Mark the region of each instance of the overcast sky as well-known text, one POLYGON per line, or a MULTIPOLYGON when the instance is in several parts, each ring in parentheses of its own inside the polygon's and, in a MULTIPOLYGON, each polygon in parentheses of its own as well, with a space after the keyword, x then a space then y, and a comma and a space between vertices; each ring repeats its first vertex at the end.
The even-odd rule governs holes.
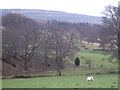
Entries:
POLYGON ((17 9, 15 8, 20 9, 35 9, 50 10, 63 11, 73 13, 83 14, 97 16, 101 16, 101 12, 103 11, 105 6, 111 5, 116 6, 118 5, 118 1, 120 0, 1 0, 0 3, 0 8, 5 9, 17 9))

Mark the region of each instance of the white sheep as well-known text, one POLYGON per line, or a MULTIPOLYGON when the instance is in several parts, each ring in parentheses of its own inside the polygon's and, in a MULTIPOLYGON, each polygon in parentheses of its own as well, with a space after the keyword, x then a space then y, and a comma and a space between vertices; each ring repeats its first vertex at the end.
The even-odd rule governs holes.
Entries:
POLYGON ((93 81, 94 79, 92 75, 91 77, 87 77, 87 81, 93 81))

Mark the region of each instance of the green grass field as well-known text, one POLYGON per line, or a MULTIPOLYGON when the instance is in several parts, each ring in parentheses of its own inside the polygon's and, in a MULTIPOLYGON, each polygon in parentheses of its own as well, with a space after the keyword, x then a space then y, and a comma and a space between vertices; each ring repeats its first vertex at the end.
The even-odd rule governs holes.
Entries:
POLYGON ((113 72, 118 72, 118 64, 117 59, 113 59, 110 63, 109 60, 109 56, 111 55, 105 55, 99 52, 98 53, 96 52, 87 52, 83 51, 85 52, 77 52, 74 57, 75 58, 70 59, 72 58, 67 58, 66 60, 71 63, 74 64, 74 61, 76 57, 79 57, 80 58, 80 62, 81 66, 88 66, 86 63, 87 60, 90 60, 91 62, 91 68, 95 68, 92 70, 91 71, 95 70, 93 71, 97 72, 101 72, 105 73, 106 71, 106 73, 113 72))
POLYGON ((86 79, 88 75, 73 76, 69 76, 55 77, 51 77, 37 78, 21 79, 7 79, 3 80, 3 88, 118 88, 118 77, 117 75, 113 75, 108 74, 104 75, 93 75, 95 80, 91 82, 88 82, 86 79))

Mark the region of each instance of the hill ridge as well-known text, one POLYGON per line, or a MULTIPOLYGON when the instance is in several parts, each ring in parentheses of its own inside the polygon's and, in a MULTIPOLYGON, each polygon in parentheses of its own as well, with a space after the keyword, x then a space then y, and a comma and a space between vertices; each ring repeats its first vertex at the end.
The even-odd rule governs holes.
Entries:
POLYGON ((101 17, 97 16, 94 16, 82 14, 71 13, 62 11, 47 10, 35 9, 2 9, 2 13, 4 16, 4 14, 12 12, 13 13, 19 13, 24 15, 30 18, 36 19, 39 20, 55 20, 65 22, 67 22, 80 23, 78 22, 83 23, 94 23, 101 24, 101 17))

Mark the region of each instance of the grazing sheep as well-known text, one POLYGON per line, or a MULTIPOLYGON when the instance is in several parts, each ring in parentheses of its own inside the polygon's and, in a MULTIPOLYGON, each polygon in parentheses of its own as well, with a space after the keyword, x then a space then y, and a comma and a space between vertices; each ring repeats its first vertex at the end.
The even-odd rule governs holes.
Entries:
POLYGON ((93 81, 94 79, 92 75, 91 77, 87 77, 87 81, 93 81))

